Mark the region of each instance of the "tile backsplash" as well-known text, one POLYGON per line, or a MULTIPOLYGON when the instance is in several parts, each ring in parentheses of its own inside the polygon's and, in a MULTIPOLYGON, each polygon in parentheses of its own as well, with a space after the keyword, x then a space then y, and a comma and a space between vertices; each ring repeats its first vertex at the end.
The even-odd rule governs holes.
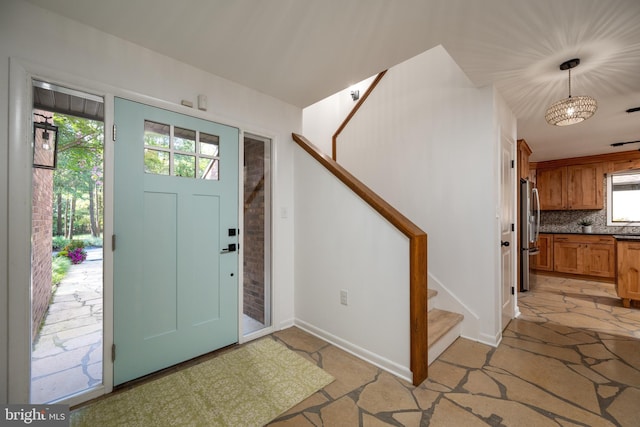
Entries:
MULTIPOLYGON (((605 208, 601 210, 573 210, 551 211, 541 211, 540 222, 540 232, 544 233, 547 232, 552 233, 557 232, 582 233, 582 227, 577 223, 584 219, 593 221, 592 229, 592 233, 609 234, 640 234, 640 226, 607 226, 606 191, 606 186, 604 192, 605 202, 605 208)), ((602 185, 606 185, 606 179, 602 185)))
POLYGON ((577 210, 555 211, 541 211, 540 224, 540 232, 544 233, 547 232, 558 232, 581 233, 583 228, 577 223, 584 219, 593 220, 592 233, 611 234, 640 234, 640 227, 636 226, 607 226, 606 215, 606 208, 602 210, 577 210))

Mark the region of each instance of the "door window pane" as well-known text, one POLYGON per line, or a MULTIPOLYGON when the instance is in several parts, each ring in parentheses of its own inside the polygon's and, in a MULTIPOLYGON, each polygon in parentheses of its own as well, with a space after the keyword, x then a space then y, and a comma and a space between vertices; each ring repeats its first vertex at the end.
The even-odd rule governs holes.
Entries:
POLYGON ((199 153, 208 156, 214 156, 212 157, 218 156, 219 148, 219 137, 215 135, 212 135, 201 132, 200 135, 200 148, 199 153))
POLYGON ((195 178, 195 161, 196 157, 188 155, 180 154, 174 154, 174 176, 188 177, 195 178))
POLYGON ((175 127, 174 130, 174 150, 178 151, 189 152, 195 152, 195 147, 196 131, 192 130, 175 127))
POLYGON ((170 148, 170 126, 166 124, 163 124, 145 120, 145 130, 144 135, 145 145, 148 146, 164 148, 170 148))
POLYGON ((219 180, 219 136, 166 124, 145 120, 144 147, 144 167, 146 173, 213 180, 219 180))
POLYGON ((199 172, 198 177, 203 179, 212 180, 218 180, 218 159, 200 158, 199 161, 199 172))
POLYGON ((145 173, 157 174, 162 175, 169 175, 170 173, 169 167, 170 163, 170 153, 165 151, 156 150, 145 148, 144 153, 144 159, 145 173))

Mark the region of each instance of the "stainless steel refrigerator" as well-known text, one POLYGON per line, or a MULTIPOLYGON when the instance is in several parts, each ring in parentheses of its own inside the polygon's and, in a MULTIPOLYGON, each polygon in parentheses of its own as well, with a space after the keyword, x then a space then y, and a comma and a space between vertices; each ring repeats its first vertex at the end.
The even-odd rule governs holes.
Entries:
POLYGON ((538 242, 540 222, 540 213, 539 198, 537 188, 533 187, 531 182, 522 178, 520 181, 520 201, 521 205, 520 214, 520 240, 521 244, 520 287, 520 291, 528 291, 530 286, 530 257, 536 255, 539 251, 538 246, 538 242))

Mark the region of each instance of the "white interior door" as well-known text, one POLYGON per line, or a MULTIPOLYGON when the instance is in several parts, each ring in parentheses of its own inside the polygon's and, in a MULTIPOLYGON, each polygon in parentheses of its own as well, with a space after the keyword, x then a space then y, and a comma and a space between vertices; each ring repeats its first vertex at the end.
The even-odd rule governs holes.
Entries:
POLYGON ((514 273, 514 257, 517 241, 513 228, 514 224, 514 169, 513 164, 514 154, 514 143, 505 136, 501 134, 500 158, 501 164, 501 216, 500 223, 501 245, 501 278, 502 282, 501 291, 502 297, 501 301, 502 309, 502 328, 505 329, 509 322, 514 317, 514 296, 515 292, 514 273))

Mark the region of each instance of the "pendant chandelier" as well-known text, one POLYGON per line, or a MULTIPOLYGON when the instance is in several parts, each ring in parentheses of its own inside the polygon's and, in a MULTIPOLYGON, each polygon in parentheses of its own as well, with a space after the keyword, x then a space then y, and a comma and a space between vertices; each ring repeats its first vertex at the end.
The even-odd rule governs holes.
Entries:
POLYGON ((589 96, 577 96, 573 97, 571 94, 571 69, 580 64, 580 59, 576 58, 564 62, 559 66, 560 70, 568 70, 569 74, 569 94, 568 98, 557 101, 548 108, 545 115, 545 119, 550 125, 563 126, 575 124, 583 121, 591 117, 597 111, 597 103, 595 99, 589 96))

